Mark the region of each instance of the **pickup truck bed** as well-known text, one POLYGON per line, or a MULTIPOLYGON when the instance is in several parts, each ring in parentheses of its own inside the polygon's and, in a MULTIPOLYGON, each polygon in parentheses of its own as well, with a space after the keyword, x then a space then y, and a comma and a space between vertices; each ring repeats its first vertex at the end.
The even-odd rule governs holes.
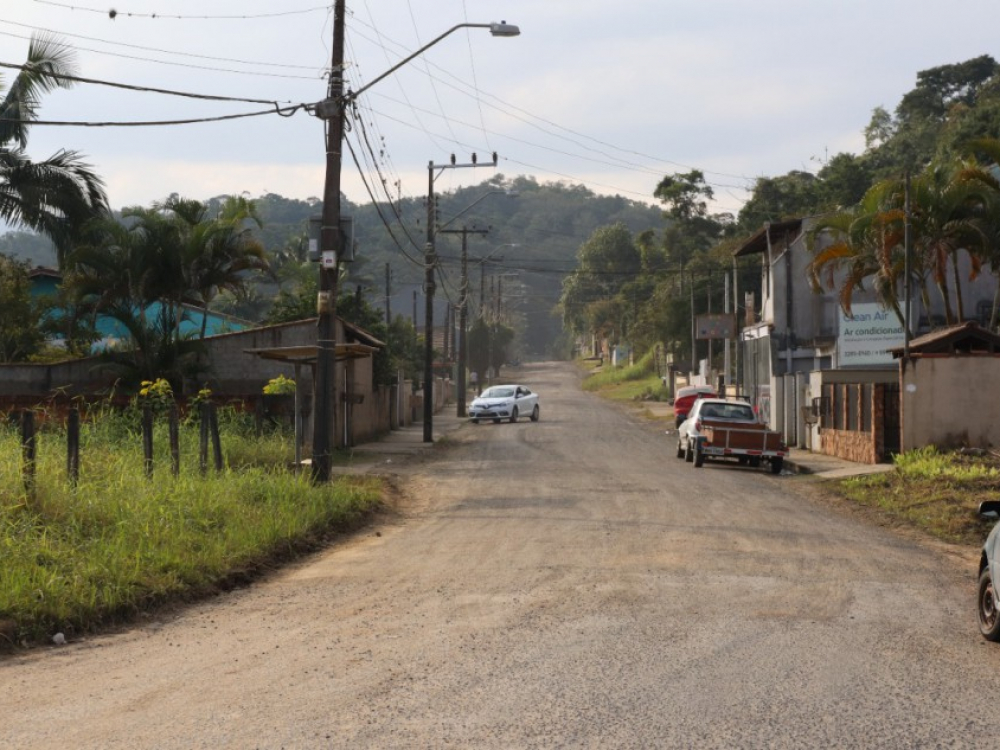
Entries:
POLYGON ((705 457, 718 458, 735 458, 756 467, 763 458, 768 460, 772 474, 780 473, 784 458, 788 452, 783 442, 781 433, 769 430, 764 424, 743 422, 730 422, 718 420, 706 420, 702 429, 703 433, 696 446, 694 461, 696 467, 701 467, 705 457))

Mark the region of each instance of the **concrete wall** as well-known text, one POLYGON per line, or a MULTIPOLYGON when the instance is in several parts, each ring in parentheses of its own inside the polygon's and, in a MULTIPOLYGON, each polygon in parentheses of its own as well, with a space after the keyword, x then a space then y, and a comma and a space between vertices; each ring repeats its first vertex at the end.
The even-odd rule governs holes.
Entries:
POLYGON ((1000 401, 992 396, 991 385, 1000 382, 1000 355, 967 355, 950 357, 926 356, 912 358, 901 374, 902 422, 902 450, 906 451, 929 445, 948 447, 961 444, 977 447, 1000 446, 1000 401))
MULTIPOLYGON (((299 389, 305 451, 311 450, 312 431, 311 410, 314 382, 312 365, 294 365, 249 354, 246 350, 313 345, 316 339, 316 324, 314 319, 210 337, 206 339, 208 370, 198 381, 190 384, 191 393, 205 385, 221 399, 242 401, 249 410, 255 407, 268 381, 280 375, 296 379, 299 389)), ((421 420, 422 410, 414 407, 419 401, 419 394, 413 394, 410 381, 405 381, 398 387, 375 387, 373 383, 373 359, 367 357, 337 363, 335 370, 338 396, 336 407, 335 446, 341 447, 375 439, 393 429, 421 420)), ((59 393, 66 397, 81 395, 107 395, 114 386, 114 374, 100 368, 96 357, 51 365, 34 364, 0 365, 0 410, 33 407, 59 393)), ((435 413, 453 401, 453 386, 451 380, 439 379, 434 384, 435 413)), ((346 341, 344 327, 337 321, 337 341, 346 341)))

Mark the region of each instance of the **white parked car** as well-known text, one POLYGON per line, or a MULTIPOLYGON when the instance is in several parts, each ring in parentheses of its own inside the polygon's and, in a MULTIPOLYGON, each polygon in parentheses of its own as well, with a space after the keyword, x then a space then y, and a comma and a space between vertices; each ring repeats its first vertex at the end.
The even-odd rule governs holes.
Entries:
POLYGON ((538 395, 522 385, 497 385, 486 389, 472 402, 468 409, 468 416, 474 425, 483 419, 492 419, 495 424, 505 419, 516 423, 521 416, 529 416, 532 421, 538 421, 540 414, 538 395))

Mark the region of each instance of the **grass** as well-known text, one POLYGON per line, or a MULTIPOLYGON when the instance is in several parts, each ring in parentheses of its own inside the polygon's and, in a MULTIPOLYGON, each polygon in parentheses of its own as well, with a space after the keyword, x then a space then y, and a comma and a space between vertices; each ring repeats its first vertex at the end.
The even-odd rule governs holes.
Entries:
POLYGON ((667 391, 654 369, 654 361, 652 351, 632 366, 617 366, 607 365, 598 369, 592 360, 582 360, 582 365, 590 371, 583 383, 584 390, 597 392, 603 397, 616 401, 628 402, 644 400, 665 401, 667 397, 667 391))
POLYGON ((233 415, 221 420, 226 467, 222 474, 198 472, 198 426, 189 424, 181 432, 181 452, 186 462, 177 478, 170 472, 165 424, 155 436, 157 454, 165 459, 156 464, 152 480, 144 475, 140 436, 131 427, 138 421, 106 411, 97 421, 86 420, 81 435, 81 478, 75 487, 68 481, 65 465, 64 435, 57 430, 39 433, 37 471, 33 491, 24 488, 19 435, 9 425, 0 426, 0 621, 0 648, 35 643, 61 632, 71 636, 125 620, 158 605, 195 598, 242 581, 320 543, 331 531, 350 527, 381 502, 381 486, 375 479, 342 481, 315 487, 306 475, 290 471, 290 437, 276 432, 259 438, 233 415))
POLYGON ((899 455, 895 461, 896 471, 849 479, 834 483, 833 489, 839 494, 862 506, 870 508, 895 521, 914 528, 946 542, 979 546, 992 524, 979 518, 977 512, 979 502, 986 499, 995 499, 1000 491, 1000 458, 990 453, 972 456, 957 452, 942 452, 930 447, 899 455))

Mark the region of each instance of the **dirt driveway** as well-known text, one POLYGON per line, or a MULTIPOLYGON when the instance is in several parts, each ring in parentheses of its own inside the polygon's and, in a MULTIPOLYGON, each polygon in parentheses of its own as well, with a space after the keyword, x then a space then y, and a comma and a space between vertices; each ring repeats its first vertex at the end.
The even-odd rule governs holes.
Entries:
POLYGON ((433 450, 433 459, 391 463, 403 500, 397 513, 355 537, 262 582, 129 631, 0 661, 0 748, 351 748, 992 747, 1000 650, 980 640, 973 621, 972 572, 935 550, 870 525, 815 498, 809 480, 712 465, 697 470, 675 458, 667 437, 577 388, 577 373, 567 364, 526 366, 518 376, 541 394, 542 418, 538 423, 464 425, 433 450))

